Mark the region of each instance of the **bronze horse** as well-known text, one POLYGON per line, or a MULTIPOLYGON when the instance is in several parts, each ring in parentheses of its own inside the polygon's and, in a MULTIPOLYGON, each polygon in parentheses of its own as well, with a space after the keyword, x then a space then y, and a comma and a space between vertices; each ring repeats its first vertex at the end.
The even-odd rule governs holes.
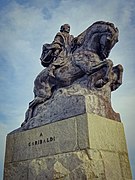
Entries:
POLYGON ((68 86, 75 82, 76 80, 85 76, 89 81, 92 76, 89 88, 94 89, 99 89, 103 87, 106 83, 110 82, 110 87, 112 91, 118 88, 122 83, 122 75, 123 69, 121 65, 118 65, 114 67, 112 61, 106 58, 108 57, 110 52, 113 47, 118 41, 118 30, 113 24, 108 22, 98 21, 89 27, 82 33, 74 39, 69 52, 67 56, 63 57, 63 65, 59 66, 59 64, 54 71, 54 77, 49 76, 49 70, 51 69, 51 65, 40 72, 40 73, 36 78, 34 82, 34 93, 35 97, 33 101, 29 103, 29 108, 26 114, 25 122, 23 124, 27 122, 31 118, 33 117, 33 111, 36 106, 37 105, 44 102, 49 99, 52 95, 54 91, 60 87, 68 86), (79 44, 75 43, 79 40, 79 44))

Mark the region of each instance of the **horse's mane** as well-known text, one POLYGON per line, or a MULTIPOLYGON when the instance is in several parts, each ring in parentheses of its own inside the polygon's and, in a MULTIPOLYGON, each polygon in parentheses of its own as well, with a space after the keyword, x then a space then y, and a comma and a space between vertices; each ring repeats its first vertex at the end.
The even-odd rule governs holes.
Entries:
POLYGON ((112 32, 113 29, 115 31, 113 32, 118 32, 118 28, 113 25, 115 24, 108 22, 102 21, 98 21, 94 23, 90 26, 84 31, 80 34, 78 36, 84 35, 83 36, 84 38, 84 36, 88 30, 91 31, 92 31, 92 29, 96 28, 94 29, 96 30, 91 33, 98 32, 108 31, 112 32), (100 25, 100 29, 99 27, 100 25), (102 25, 102 29, 101 27, 102 25))
POLYGON ((80 34, 77 36, 80 41, 80 44, 84 42, 85 38, 88 34, 89 34, 92 38, 93 34, 100 33, 98 34, 102 33, 106 33, 108 32, 112 34, 118 33, 118 28, 113 25, 115 24, 108 22, 102 21, 98 21, 94 23, 90 26, 84 31, 80 34))
POLYGON ((109 22, 102 21, 98 21, 94 23, 91 25, 91 27, 95 25, 100 25, 98 24, 102 25, 106 25, 109 26, 115 30, 115 31, 119 29, 115 28, 114 24, 109 22))
POLYGON ((90 31, 92 33, 99 33, 102 32, 100 33, 104 32, 117 33, 118 32, 118 28, 113 25, 115 24, 108 22, 102 21, 98 21, 94 23, 86 29, 86 31, 90 31))

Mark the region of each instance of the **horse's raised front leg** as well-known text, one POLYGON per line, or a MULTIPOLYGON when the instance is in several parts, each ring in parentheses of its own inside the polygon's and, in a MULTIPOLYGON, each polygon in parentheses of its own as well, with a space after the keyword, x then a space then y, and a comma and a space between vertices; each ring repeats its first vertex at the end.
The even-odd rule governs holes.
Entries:
POLYGON ((118 65, 113 68, 114 72, 116 71, 117 73, 117 83, 121 85, 122 83, 123 70, 123 66, 120 64, 118 65), (118 70, 115 70, 116 69, 118 70))
POLYGON ((111 85, 111 90, 113 91, 117 89, 122 83, 123 69, 122 65, 120 64, 116 66, 115 65, 112 69, 113 75, 113 77, 111 85))
POLYGON ((108 82, 110 79, 112 69, 113 65, 113 62, 110 60, 109 59, 105 60, 106 62, 106 72, 104 77, 103 78, 105 82, 108 82))
POLYGON ((112 68, 113 64, 111 60, 105 60, 103 61, 96 66, 97 67, 92 67, 93 71, 94 72, 96 72, 91 76, 95 76, 94 81, 94 85, 96 88, 100 88, 102 87, 110 81, 111 81, 112 72, 112 68))
POLYGON ((92 66, 91 69, 90 74, 92 74, 102 69, 102 67, 105 72, 105 74, 102 79, 104 82, 105 83, 107 83, 108 82, 110 78, 111 72, 113 65, 112 61, 108 59, 106 60, 105 60, 101 62, 97 65, 92 66))
POLYGON ((99 88, 103 87, 106 83, 108 83, 111 77, 111 75, 113 64, 111 60, 107 59, 106 59, 103 61, 93 62, 88 58, 86 58, 86 59, 82 57, 82 60, 81 58, 79 59, 76 58, 75 62, 76 64, 83 72, 91 77, 97 76, 98 72, 99 72, 99 73, 98 77, 101 77, 99 78, 91 78, 94 80, 91 80, 91 84, 94 84, 95 86, 95 87, 99 88))

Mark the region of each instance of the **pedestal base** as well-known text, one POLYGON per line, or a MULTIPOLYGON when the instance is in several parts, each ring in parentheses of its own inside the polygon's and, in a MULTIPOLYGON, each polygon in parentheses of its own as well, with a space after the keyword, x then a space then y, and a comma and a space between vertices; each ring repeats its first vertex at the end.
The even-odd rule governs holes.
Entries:
POLYGON ((123 126, 121 122, 114 121, 106 118, 101 117, 97 115, 87 113, 82 115, 76 116, 68 119, 43 126, 29 130, 8 135, 7 140, 5 161, 4 178, 6 180, 12 180, 16 179, 27 180, 42 180, 62 179, 66 180, 99 179, 111 179, 115 180, 132 179, 129 161, 123 126))

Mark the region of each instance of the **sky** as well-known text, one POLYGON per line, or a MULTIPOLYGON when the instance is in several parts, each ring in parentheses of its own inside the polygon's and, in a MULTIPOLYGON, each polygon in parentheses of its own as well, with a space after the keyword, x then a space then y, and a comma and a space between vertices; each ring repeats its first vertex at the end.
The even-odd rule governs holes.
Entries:
POLYGON ((0 179, 2 179, 5 149, 6 135, 13 130, 18 128, 24 120, 24 115, 28 107, 28 103, 33 99, 33 83, 35 78, 43 68, 40 63, 39 57, 40 58, 42 46, 45 43, 51 43, 55 35, 59 30, 61 25, 68 23, 71 27, 71 34, 77 36, 93 23, 100 20, 112 22, 119 28, 119 41, 112 50, 109 57, 115 65, 122 64, 124 69, 123 84, 116 91, 112 92, 112 97, 111 99, 113 108, 115 111, 120 113, 121 119, 124 126, 130 162, 131 165, 133 178, 135 179, 135 145, 134 141, 135 135, 135 79, 135 47, 135 4, 135 0, 94 0, 96 1, 88 0, 12 0, 0 0, 0 103, 0 145, 1 143, 0 152, 0 179))

